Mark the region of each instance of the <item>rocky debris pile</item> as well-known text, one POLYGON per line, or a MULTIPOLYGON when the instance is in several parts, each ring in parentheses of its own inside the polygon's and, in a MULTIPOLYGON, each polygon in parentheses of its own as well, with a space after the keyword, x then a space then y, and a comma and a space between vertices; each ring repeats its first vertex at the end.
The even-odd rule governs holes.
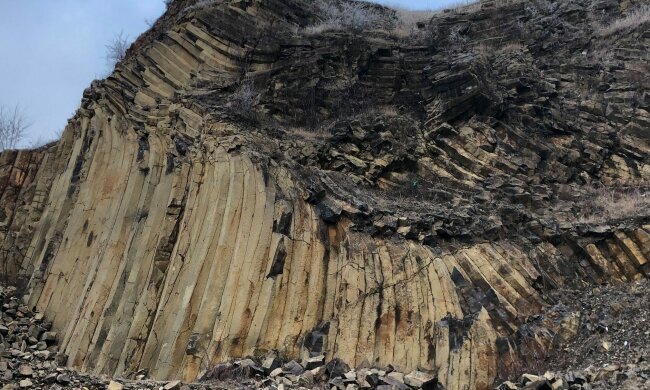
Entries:
MULTIPOLYGON (((26 305, 22 304, 18 296, 16 288, 11 286, 4 287, 0 285, 0 385, 3 390, 9 390, 21 388, 28 389, 47 389, 56 390, 64 388, 104 388, 111 382, 89 375, 74 372, 63 367, 68 357, 58 351, 57 340, 57 333, 52 331, 52 323, 44 319, 43 314, 32 312, 26 305)), ((115 390, 122 389, 115 382, 113 387, 107 387, 115 390)))
MULTIPOLYGON (((58 351, 56 332, 51 331, 52 323, 44 319, 43 314, 32 312, 26 305, 22 304, 15 287, 11 286, 0 286, 0 388, 4 390, 25 389, 44 389, 57 390, 66 388, 85 389, 107 389, 111 390, 134 389, 148 389, 181 390, 181 382, 125 381, 120 383, 91 375, 80 373, 64 368, 67 357, 58 351)), ((199 389, 203 386, 196 386, 191 388, 199 389)))
POLYGON ((595 287, 584 292, 562 290, 557 293, 558 299, 572 311, 581 312, 581 325, 576 338, 569 344, 563 347, 557 362, 563 367, 585 368, 590 365, 599 366, 606 364, 624 365, 650 360, 650 290, 650 283, 646 280, 635 283, 595 287))
POLYGON ((444 389, 433 374, 415 370, 407 374, 399 372, 396 367, 390 365, 384 369, 360 367, 356 369, 349 367, 345 362, 336 358, 327 363, 324 356, 317 356, 304 359, 300 361, 292 360, 285 363, 275 355, 271 354, 256 361, 250 358, 217 365, 203 373, 201 380, 207 383, 217 383, 221 386, 228 384, 242 386, 248 388, 275 389, 310 388, 324 388, 345 390, 368 389, 388 390, 393 389, 403 390, 416 389, 444 389))
POLYGON ((15 287, 0 287, 0 383, 2 390, 31 389, 95 388, 113 390, 138 389, 181 390, 223 388, 277 389, 306 388, 334 388, 343 390, 366 389, 386 390, 391 389, 437 389, 441 388, 435 376, 426 372, 416 371, 406 374, 399 372, 396 367, 352 369, 339 358, 326 362, 325 356, 315 356, 300 360, 282 361, 274 352, 257 359, 247 358, 216 365, 203 373, 199 383, 183 384, 179 381, 161 382, 147 380, 144 375, 137 376, 137 380, 116 379, 112 380, 76 372, 65 368, 67 357, 58 350, 56 333, 51 331, 51 323, 44 319, 42 314, 33 312, 20 301, 15 287))
POLYGON ((22 304, 16 295, 16 289, 12 287, 0 287, 0 383, 4 385, 3 389, 18 388, 31 388, 43 385, 53 385, 68 386, 74 383, 71 374, 63 369, 58 368, 60 364, 64 364, 63 356, 58 353, 56 344, 57 334, 51 331, 51 323, 44 320, 41 314, 31 312, 28 307, 22 304))
POLYGON ((646 280, 638 282, 596 287, 585 290, 562 289, 552 293, 558 302, 545 316, 553 316, 555 311, 579 313, 580 324, 575 335, 570 342, 560 345, 542 362, 538 362, 538 367, 551 368, 555 371, 548 371, 542 375, 523 374, 517 382, 511 381, 505 382, 498 386, 498 390, 534 389, 650 389, 650 287, 650 282, 646 280))
POLYGON ((515 390, 519 389, 536 390, 553 390, 568 389, 572 390, 607 389, 650 389, 650 362, 644 361, 635 364, 622 365, 612 364, 596 367, 591 366, 581 371, 568 371, 563 374, 549 371, 542 375, 524 374, 516 384, 510 380, 501 384, 495 389, 500 390, 515 390))

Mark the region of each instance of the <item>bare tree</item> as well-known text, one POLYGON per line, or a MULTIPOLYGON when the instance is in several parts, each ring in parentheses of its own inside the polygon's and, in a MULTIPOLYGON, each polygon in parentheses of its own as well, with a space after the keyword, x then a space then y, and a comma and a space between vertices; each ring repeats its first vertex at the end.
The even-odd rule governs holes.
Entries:
POLYGON ((19 144, 25 136, 26 130, 30 125, 25 118, 19 106, 16 106, 12 109, 4 106, 0 106, 0 151, 17 148, 19 144))
POLYGON ((109 67, 113 68, 116 64, 124 58, 128 49, 130 45, 128 40, 128 36, 126 36, 121 32, 115 35, 108 45, 106 45, 106 61, 109 67))

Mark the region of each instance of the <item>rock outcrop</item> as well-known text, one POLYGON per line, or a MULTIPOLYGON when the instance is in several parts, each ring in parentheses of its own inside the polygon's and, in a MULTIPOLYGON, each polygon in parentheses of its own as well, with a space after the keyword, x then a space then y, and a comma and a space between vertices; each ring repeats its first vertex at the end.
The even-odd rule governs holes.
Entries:
MULTIPOLYGON (((548 318, 549 291, 560 287, 639 280, 650 275, 650 220, 644 207, 632 215, 595 213, 594 185, 603 183, 618 194, 637 193, 650 176, 647 135, 650 113, 649 24, 604 36, 594 29, 603 20, 620 17, 636 5, 634 1, 483 2, 469 9, 437 14, 406 41, 386 27, 365 31, 306 32, 322 18, 317 8, 302 0, 231 1, 175 1, 151 30, 141 37, 109 78, 92 83, 59 142, 37 151, 4 152, 0 169, 3 217, 0 265, 8 278, 25 280, 26 304, 52 321, 68 366, 108 375, 128 375, 145 369, 151 378, 192 380, 217 362, 275 350, 290 359, 324 354, 356 366, 396 365, 406 373, 418 369, 432 373, 448 389, 484 389, 515 372, 533 351, 549 349, 553 341, 576 333, 577 317, 548 318)), ((388 21, 396 16, 378 7, 388 21)))

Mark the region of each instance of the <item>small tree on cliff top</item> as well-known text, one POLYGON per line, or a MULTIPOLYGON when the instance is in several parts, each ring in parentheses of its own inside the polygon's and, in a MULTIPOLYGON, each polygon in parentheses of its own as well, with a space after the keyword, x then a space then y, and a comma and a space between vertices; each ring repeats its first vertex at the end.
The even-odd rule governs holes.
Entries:
POLYGON ((19 144, 25 137, 26 130, 30 125, 25 118, 19 106, 15 106, 14 108, 9 108, 4 106, 0 106, 0 151, 17 148, 19 144))
POLYGON ((112 68, 125 57, 127 50, 130 45, 128 40, 128 36, 124 36, 123 32, 119 32, 121 33, 115 35, 113 39, 106 46, 106 61, 108 66, 112 68))

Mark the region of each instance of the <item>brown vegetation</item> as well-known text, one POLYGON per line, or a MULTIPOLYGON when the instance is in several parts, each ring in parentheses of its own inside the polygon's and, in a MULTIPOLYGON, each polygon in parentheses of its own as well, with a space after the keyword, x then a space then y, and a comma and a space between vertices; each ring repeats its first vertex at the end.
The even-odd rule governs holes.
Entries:
POLYGON ((25 118, 19 106, 11 108, 0 106, 0 151, 7 149, 16 149, 25 136, 26 130, 29 126, 29 124, 25 118))
POLYGON ((337 4, 331 1, 325 0, 317 0, 313 4, 321 18, 321 22, 315 25, 309 27, 305 30, 308 35, 314 35, 329 31, 345 30, 348 31, 357 31, 375 28, 381 25, 383 18, 378 9, 366 3, 360 2, 337 4))
POLYGON ((650 22, 650 5, 644 5, 633 10, 619 18, 608 24, 602 25, 595 31, 601 36, 609 36, 619 32, 630 31, 643 24, 650 22))
POLYGON ((646 185, 632 187, 626 186, 594 188, 590 190, 588 196, 586 196, 581 214, 578 219, 583 223, 602 223, 647 215, 650 214, 650 188, 646 185))

